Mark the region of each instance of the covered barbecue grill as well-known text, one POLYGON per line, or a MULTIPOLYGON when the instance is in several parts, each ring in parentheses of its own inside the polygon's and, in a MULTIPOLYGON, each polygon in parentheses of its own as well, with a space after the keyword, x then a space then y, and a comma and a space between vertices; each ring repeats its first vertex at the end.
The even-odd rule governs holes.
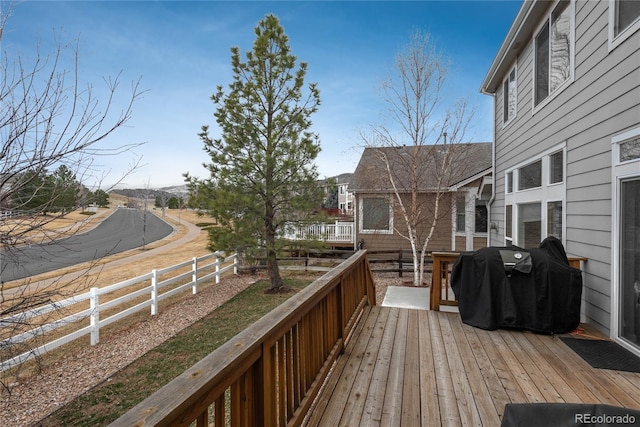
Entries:
POLYGON ((579 325, 582 284, 581 270, 569 267, 566 254, 561 242, 556 237, 549 237, 542 242, 539 248, 525 250, 517 247, 492 247, 484 248, 472 253, 462 253, 452 268, 451 285, 458 301, 458 307, 463 322, 472 326, 490 330, 501 328, 510 328, 530 330, 540 333, 566 333, 572 331, 579 325))

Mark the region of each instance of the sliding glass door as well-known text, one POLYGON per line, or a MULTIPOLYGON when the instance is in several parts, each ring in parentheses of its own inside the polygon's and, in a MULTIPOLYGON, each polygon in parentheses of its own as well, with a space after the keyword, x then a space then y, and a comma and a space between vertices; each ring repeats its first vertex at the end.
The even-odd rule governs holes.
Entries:
POLYGON ((620 238, 619 275, 619 306, 620 314, 619 333, 621 337, 640 347, 640 178, 620 181, 620 227, 619 234, 620 238))

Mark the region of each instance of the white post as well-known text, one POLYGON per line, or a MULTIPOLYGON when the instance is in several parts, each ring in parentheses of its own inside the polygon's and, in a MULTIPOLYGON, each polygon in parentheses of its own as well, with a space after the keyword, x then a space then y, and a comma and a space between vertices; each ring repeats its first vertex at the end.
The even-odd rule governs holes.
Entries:
POLYGON ((233 259, 234 271, 234 275, 237 275, 238 273, 238 257, 237 253, 235 253, 233 259))
POLYGON ((475 215, 475 204, 476 198, 474 194, 470 192, 466 193, 465 206, 465 251, 473 251, 474 243, 475 215))
POLYGON ((96 345, 99 341, 99 288, 93 286, 90 290, 90 325, 91 329, 90 336, 90 345, 96 345))
POLYGON ((197 293, 198 281, 197 273, 198 267, 198 258, 194 256, 192 264, 192 294, 196 294, 197 293))
POLYGON ((219 258, 216 259, 215 269, 216 273, 215 278, 215 282, 216 284, 220 283, 220 272, 219 274, 221 260, 219 258))
POLYGON ((158 293, 157 282, 157 271, 155 268, 153 271, 152 269, 151 288, 151 314, 152 316, 157 314, 158 293))

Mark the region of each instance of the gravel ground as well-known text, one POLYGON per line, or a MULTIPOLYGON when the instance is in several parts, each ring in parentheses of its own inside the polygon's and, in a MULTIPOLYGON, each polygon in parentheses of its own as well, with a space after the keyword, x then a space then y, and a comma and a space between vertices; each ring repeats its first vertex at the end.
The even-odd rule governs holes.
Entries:
MULTIPOLYGON (((1 396, 0 426, 28 426, 37 422, 91 388, 103 381, 147 352, 192 324, 256 281, 257 277, 250 275, 242 275, 223 279, 219 285, 208 287, 194 297, 186 298, 160 311, 158 315, 134 324, 129 328, 100 340, 99 345, 83 347, 77 352, 70 354, 51 364, 43 366, 42 371, 35 377, 12 384, 10 395, 4 389, 1 396)), ((376 303, 381 305, 388 285, 402 285, 406 278, 402 279, 391 273, 373 274, 376 282, 376 303)))

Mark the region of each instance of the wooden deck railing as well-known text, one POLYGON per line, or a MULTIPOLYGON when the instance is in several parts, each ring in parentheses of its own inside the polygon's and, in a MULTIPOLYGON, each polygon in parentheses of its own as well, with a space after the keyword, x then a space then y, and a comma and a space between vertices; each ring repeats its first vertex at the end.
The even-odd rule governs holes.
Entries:
MULTIPOLYGON (((432 282, 430 292, 430 310, 440 310, 440 306, 457 306, 458 304, 451 288, 450 275, 451 277, 451 268, 459 256, 459 252, 433 252, 433 267, 432 282)), ((583 257, 567 257, 571 267, 582 270, 583 264, 588 259, 583 257)))
POLYGON ((450 282, 451 268, 459 256, 458 252, 432 252, 433 262, 433 267, 432 282, 430 292, 430 310, 439 310, 441 305, 453 306, 457 306, 457 302, 454 297, 450 282))
POLYGON ((195 420, 198 427, 231 425, 294 426, 300 425, 337 357, 341 353, 366 304, 375 305, 375 289, 365 250, 356 253, 338 267, 317 280, 209 355, 114 422, 111 426, 188 426, 195 420))

